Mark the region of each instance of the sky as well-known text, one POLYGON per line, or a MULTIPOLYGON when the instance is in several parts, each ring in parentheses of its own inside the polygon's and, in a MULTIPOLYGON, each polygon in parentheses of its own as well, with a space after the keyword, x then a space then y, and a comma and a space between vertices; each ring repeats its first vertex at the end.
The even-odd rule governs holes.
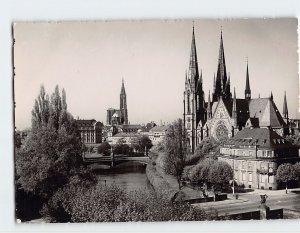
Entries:
MULTIPOLYGON (((55 22, 23 22, 14 24, 14 36, 15 40, 14 55, 15 77, 15 98, 16 106, 15 117, 17 129, 21 130, 31 126, 31 112, 35 100, 39 94, 40 86, 44 85, 47 93, 52 94, 56 85, 66 90, 68 110, 75 118, 88 119, 94 119, 106 123, 106 110, 111 107, 119 108, 121 84, 123 77, 127 96, 128 117, 131 124, 139 124, 154 121, 159 124, 161 122, 171 122, 183 116, 183 96, 185 77, 185 73, 188 68, 191 43, 193 20, 156 20, 154 21, 117 21, 55 22)), ((297 19, 245 19, 223 20, 194 20, 196 43, 199 67, 202 71, 206 101, 209 89, 212 93, 214 75, 217 71, 217 67, 221 28, 222 28, 227 71, 230 75, 232 92, 235 86, 237 98, 244 98, 247 58, 249 66, 250 85, 252 93, 252 98, 263 97, 269 97, 272 90, 277 108, 282 112, 284 94, 286 90, 290 118, 298 117, 299 96, 297 19)))

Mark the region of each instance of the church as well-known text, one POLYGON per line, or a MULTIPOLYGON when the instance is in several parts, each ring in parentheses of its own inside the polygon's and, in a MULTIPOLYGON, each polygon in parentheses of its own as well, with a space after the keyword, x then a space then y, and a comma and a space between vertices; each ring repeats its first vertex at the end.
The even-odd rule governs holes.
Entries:
POLYGON ((229 137, 234 137, 237 132, 245 128, 271 128, 277 133, 282 136, 289 134, 289 121, 286 94, 284 96, 284 103, 282 116, 274 102, 272 92, 268 98, 252 98, 251 94, 250 81, 248 62, 245 71, 245 83, 244 98, 237 98, 234 88, 232 95, 231 88, 230 77, 226 67, 222 30, 221 32, 217 71, 213 79, 213 89, 212 93, 208 93, 208 101, 205 100, 205 94, 203 88, 203 83, 202 72, 199 74, 195 37, 194 28, 193 26, 191 48, 189 66, 185 79, 185 85, 183 105, 184 109, 183 117, 185 129, 187 133, 187 149, 193 153, 200 142, 206 137, 213 137, 217 140, 229 137))

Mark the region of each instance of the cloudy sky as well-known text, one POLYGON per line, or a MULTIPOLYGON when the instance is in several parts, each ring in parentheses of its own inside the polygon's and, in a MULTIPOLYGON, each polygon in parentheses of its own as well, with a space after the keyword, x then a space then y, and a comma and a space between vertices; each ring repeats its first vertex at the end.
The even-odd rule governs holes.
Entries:
MULTIPOLYGON (((119 100, 122 78, 124 78, 127 97, 128 113, 130 123, 146 123, 153 120, 158 123, 162 122, 170 122, 182 116, 183 110, 183 98, 185 71, 188 69, 193 20, 175 21, 155 21, 62 22, 18 23, 14 25, 15 48, 14 53, 15 73, 16 129, 23 129, 31 126, 31 110, 42 83, 45 87, 47 92, 52 93, 56 84, 61 88, 65 88, 67 95, 68 110, 77 118, 89 119, 93 118, 100 121, 106 122, 106 110, 110 107, 119 108, 119 100)), ((282 111, 284 91, 287 91, 287 98, 290 117, 297 117, 299 89, 298 77, 297 30, 297 19, 245 19, 241 20, 194 20, 199 67, 202 71, 206 98, 209 90, 212 91, 214 73, 217 71, 218 54, 221 26, 223 31, 223 37, 227 70, 230 74, 232 87, 236 87, 237 98, 244 98, 247 56, 249 61, 250 84, 253 98, 269 96, 272 89, 276 106, 282 111)))

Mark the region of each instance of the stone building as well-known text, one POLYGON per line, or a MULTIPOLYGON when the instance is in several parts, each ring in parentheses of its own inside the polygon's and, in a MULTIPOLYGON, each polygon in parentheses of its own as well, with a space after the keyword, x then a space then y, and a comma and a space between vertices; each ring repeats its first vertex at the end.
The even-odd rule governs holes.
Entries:
POLYGON ((80 132, 81 141, 85 144, 87 145, 90 144, 97 144, 102 142, 102 132, 103 124, 100 122, 93 119, 89 120, 78 119, 76 122, 77 124, 77 126, 80 132))
POLYGON ((166 134, 168 127, 168 126, 163 125, 161 126, 156 126, 150 129, 148 133, 149 138, 152 142, 153 145, 157 145, 160 142, 162 142, 166 135, 166 134))
POLYGON ((223 40, 223 36, 221 31, 217 71, 213 78, 213 91, 208 93, 207 102, 205 99, 205 94, 203 88, 203 81, 202 72, 199 72, 196 47, 194 30, 193 26, 191 50, 190 55, 189 68, 185 78, 185 87, 183 104, 184 108, 183 118, 184 122, 184 126, 188 136, 186 144, 189 151, 193 153, 198 145, 204 138, 211 136, 218 140, 223 137, 233 137, 239 131, 245 128, 256 127, 272 127, 279 134, 283 136, 291 132, 289 124, 286 94, 284 97, 283 118, 273 100, 272 91, 270 96, 266 98, 252 98, 251 93, 248 61, 246 67, 244 98, 237 98, 235 91, 231 94, 231 85, 229 73, 226 66, 223 40))
POLYGON ((294 163, 300 160, 299 157, 298 147, 294 146, 270 128, 250 128, 239 131, 234 137, 228 140, 225 145, 220 148, 220 155, 218 158, 219 161, 224 161, 231 165, 234 171, 234 179, 239 185, 243 185, 247 188, 266 189, 273 190, 278 188, 278 184, 275 176, 278 166, 283 163, 294 163))

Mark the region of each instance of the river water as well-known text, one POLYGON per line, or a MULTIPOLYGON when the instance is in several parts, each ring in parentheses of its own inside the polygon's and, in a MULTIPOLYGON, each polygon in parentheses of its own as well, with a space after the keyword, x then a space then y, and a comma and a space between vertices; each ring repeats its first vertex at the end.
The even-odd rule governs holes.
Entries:
POLYGON ((94 168, 94 172, 97 176, 99 183, 105 185, 115 184, 126 191, 130 192, 131 191, 146 190, 151 191, 152 187, 147 178, 145 171, 146 165, 141 164, 132 162, 128 162, 115 167, 112 169, 101 169, 104 167, 98 168, 94 168))

